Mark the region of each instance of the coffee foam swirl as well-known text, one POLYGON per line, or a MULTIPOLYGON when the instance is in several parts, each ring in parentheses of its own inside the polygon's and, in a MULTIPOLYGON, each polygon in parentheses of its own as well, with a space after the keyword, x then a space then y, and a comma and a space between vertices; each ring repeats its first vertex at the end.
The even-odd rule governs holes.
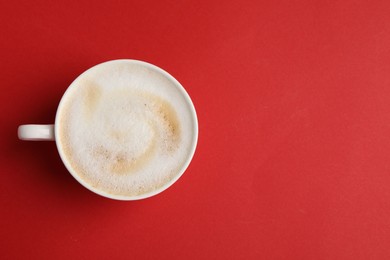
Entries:
POLYGON ((188 112, 178 109, 186 105, 184 99, 179 97, 169 81, 165 81, 159 75, 150 71, 142 71, 134 74, 142 77, 125 78, 129 75, 129 67, 121 67, 116 67, 114 73, 92 73, 77 79, 61 114, 61 123, 60 140, 66 157, 77 174, 92 186, 113 194, 129 196, 138 195, 157 189, 173 178, 184 162, 189 149, 191 125, 188 112))

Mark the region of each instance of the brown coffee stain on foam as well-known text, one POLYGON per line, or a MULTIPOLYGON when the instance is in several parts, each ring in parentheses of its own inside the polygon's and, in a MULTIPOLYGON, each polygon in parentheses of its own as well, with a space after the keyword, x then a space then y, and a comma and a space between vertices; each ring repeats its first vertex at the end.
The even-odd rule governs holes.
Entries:
POLYGON ((167 137, 167 145, 166 147, 167 151, 171 152, 175 151, 178 147, 181 139, 181 126, 178 119, 176 112, 170 103, 161 98, 155 98, 159 100, 156 104, 156 112, 159 117, 162 121, 166 131, 167 137))
POLYGON ((96 147, 92 150, 92 156, 97 159, 100 160, 108 160, 112 155, 112 153, 107 149, 102 146, 104 145, 100 145, 96 147))
POLYGON ((155 152, 156 144, 155 140, 153 139, 149 146, 147 148, 142 154, 135 157, 128 158, 125 153, 118 153, 114 156, 113 161, 111 167, 112 172, 116 173, 117 174, 130 174, 135 172, 144 166, 148 162, 155 152))
MULTIPOLYGON (((151 113, 152 117, 153 124, 156 131, 162 134, 158 137, 165 139, 162 141, 166 144, 161 147, 165 152, 172 152, 176 151, 180 144, 181 140, 181 125, 177 113, 172 104, 160 96, 146 91, 123 90, 119 91, 115 91, 117 95, 120 95, 120 97, 129 97, 129 99, 134 99, 138 101, 138 106, 143 104, 142 110, 151 113)), ((120 135, 114 132, 112 137, 116 139, 120 139, 120 135)))
POLYGON ((90 117, 94 110, 95 110, 102 95, 102 91, 99 86, 95 83, 91 81, 86 81, 82 84, 84 84, 85 88, 84 96, 85 102, 84 106, 87 117, 90 117))
POLYGON ((149 144, 145 150, 139 155, 132 157, 127 156, 125 152, 120 152, 115 154, 112 159, 111 168, 112 172, 119 174, 130 174, 135 172, 141 168, 148 163, 148 162, 156 152, 156 128, 153 124, 149 122, 149 125, 152 129, 153 135, 149 144))

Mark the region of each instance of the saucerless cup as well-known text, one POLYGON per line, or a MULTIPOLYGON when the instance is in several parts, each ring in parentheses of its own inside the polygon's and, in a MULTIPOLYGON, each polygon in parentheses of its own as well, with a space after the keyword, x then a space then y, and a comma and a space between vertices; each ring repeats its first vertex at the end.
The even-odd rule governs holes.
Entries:
POLYGON ((195 109, 189 95, 178 81, 165 71, 151 64, 135 60, 113 60, 95 66, 86 71, 73 81, 63 96, 58 107, 54 125, 20 125, 18 131, 18 137, 23 140, 54 140, 63 163, 76 180, 90 190, 102 196, 119 200, 135 200, 150 197, 163 191, 179 179, 190 163, 195 152, 198 136, 198 124, 195 109))

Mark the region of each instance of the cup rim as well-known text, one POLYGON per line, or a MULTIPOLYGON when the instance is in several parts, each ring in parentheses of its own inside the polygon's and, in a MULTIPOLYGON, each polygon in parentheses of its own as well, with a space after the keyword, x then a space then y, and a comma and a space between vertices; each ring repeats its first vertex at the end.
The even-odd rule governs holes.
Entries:
POLYGON ((78 78, 87 73, 94 68, 109 63, 122 63, 124 62, 137 64, 154 70, 160 73, 170 80, 174 84, 185 100, 188 105, 192 117, 193 129, 193 139, 191 145, 191 149, 188 154, 187 158, 183 165, 173 179, 157 189, 149 192, 134 196, 116 195, 97 189, 84 180, 73 170, 64 153, 60 142, 55 138, 55 141, 58 152, 62 161, 69 172, 81 185, 93 192, 104 197, 116 200, 129 201, 145 199, 156 195, 171 187, 185 172, 193 158, 197 146, 198 138, 198 123, 197 114, 193 103, 189 95, 180 82, 166 71, 159 67, 150 63, 144 61, 132 59, 113 59, 115 60, 110 60, 94 65, 86 70, 73 80, 73 81, 68 87, 61 98, 56 112, 54 128, 55 137, 59 136, 59 115, 69 94, 71 89, 73 89, 78 78))

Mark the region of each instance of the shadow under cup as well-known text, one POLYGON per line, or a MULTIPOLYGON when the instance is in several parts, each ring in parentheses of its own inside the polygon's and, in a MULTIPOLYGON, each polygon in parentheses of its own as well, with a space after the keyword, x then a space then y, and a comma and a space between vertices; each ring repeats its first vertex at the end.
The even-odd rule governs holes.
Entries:
POLYGON ((56 144, 63 163, 76 180, 91 191, 108 198, 120 200, 136 200, 151 197, 165 190, 178 180, 188 167, 195 152, 198 135, 198 124, 195 108, 189 96, 181 84, 167 72, 151 64, 135 60, 114 60, 99 64, 89 69, 75 79, 66 91, 61 100, 57 111, 54 128, 56 144))

